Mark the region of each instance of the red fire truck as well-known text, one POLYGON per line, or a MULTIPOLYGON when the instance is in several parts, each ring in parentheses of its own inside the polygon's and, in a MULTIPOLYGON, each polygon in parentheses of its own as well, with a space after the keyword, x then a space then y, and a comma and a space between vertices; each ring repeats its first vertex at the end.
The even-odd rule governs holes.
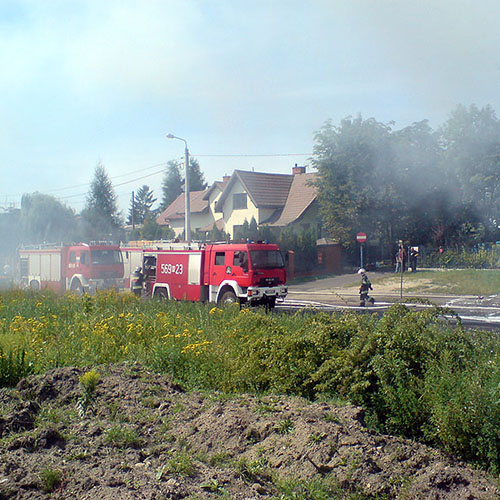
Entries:
POLYGON ((226 243, 222 244, 202 244, 195 247, 183 244, 160 245, 155 248, 121 248, 126 253, 128 261, 138 263, 138 252, 141 252, 140 265, 143 269, 146 295, 163 299, 169 299, 216 302, 220 304, 237 302, 255 305, 261 304, 274 307, 276 300, 282 300, 287 296, 286 275, 284 260, 278 246, 273 244, 257 243, 226 243))
POLYGON ((93 242, 89 244, 81 243, 74 245, 52 244, 35 245, 28 247, 24 247, 19 250, 19 266, 21 283, 32 290, 51 289, 60 292, 71 290, 81 294, 85 292, 94 292, 101 289, 112 288, 118 289, 124 286, 123 274, 124 270, 122 255, 119 246, 102 242, 93 242))

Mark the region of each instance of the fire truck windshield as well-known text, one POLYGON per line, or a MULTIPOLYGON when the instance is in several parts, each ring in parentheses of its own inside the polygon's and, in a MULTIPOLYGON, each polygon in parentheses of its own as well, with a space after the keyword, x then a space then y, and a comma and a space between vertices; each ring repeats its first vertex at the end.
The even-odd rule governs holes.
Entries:
POLYGON ((91 255, 92 265, 109 265, 118 264, 122 263, 122 253, 118 250, 92 250, 91 255))
POLYGON ((284 263, 283 258, 280 252, 276 250, 258 250, 256 251, 250 251, 251 265, 252 269, 261 269, 280 268, 284 268, 284 263))

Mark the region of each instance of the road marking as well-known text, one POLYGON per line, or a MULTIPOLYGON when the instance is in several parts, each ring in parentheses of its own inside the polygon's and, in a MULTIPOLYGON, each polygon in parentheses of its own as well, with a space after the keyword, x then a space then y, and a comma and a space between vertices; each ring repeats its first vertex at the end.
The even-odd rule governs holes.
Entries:
MULTIPOLYGON (((288 299, 281 303, 276 305, 277 309, 287 309, 320 310, 327 312, 347 310, 371 312, 380 312, 395 304, 391 302, 376 302, 376 305, 361 306, 349 305, 338 305, 325 303, 317 301, 297 300, 289 301, 288 299)), ((461 320, 479 322, 477 323, 493 324, 500 323, 500 316, 487 315, 479 316, 467 314, 468 315, 459 315, 461 320)), ((423 304, 411 302, 407 303, 400 303, 411 309, 419 308, 422 309, 429 309, 439 307, 454 309, 459 309, 470 310, 471 306, 457 306, 451 307, 447 306, 437 306, 429 304, 423 304)), ((491 310, 495 312, 500 312, 500 308, 490 307, 475 307, 476 310, 486 311, 491 310)), ((445 314, 444 318, 453 320, 456 316, 445 314)))

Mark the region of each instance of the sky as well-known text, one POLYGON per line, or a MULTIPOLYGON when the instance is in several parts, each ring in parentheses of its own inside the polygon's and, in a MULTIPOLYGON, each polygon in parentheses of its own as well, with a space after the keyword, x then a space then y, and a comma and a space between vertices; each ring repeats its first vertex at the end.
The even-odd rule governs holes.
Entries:
POLYGON ((84 206, 97 162, 102 162, 114 186, 120 210, 126 215, 132 193, 146 183, 160 200, 161 185, 167 161, 184 158, 184 142, 165 138, 168 132, 185 139, 209 184, 236 169, 289 173, 294 164, 309 165, 315 134, 329 118, 335 123, 347 116, 357 114, 393 125, 397 129, 427 118, 434 128, 443 123, 457 104, 490 105, 500 112, 500 2, 496 0, 246 0, 0 0, 0 141, 1 163, 0 208, 19 206, 22 194, 37 191, 55 196, 79 212, 84 206))

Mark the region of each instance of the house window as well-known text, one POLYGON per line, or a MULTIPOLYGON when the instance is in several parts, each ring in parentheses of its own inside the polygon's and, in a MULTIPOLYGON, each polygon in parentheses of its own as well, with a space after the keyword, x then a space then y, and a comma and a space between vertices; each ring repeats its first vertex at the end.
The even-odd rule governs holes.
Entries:
POLYGON ((236 193, 234 194, 233 195, 233 209, 246 209, 247 207, 247 194, 245 193, 236 193))
POLYGON ((225 264, 225 252, 216 252, 215 257, 215 265, 222 266, 225 264))

